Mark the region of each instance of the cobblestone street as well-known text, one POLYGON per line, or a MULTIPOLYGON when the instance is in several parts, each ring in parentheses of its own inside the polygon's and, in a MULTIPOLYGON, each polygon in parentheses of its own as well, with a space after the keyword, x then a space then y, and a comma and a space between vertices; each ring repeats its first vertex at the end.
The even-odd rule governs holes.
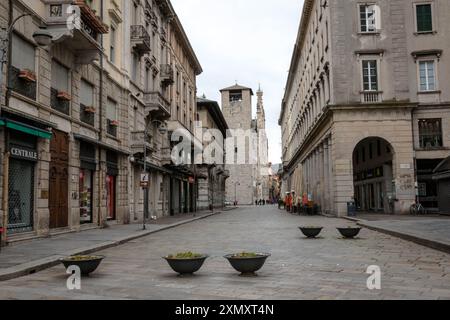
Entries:
POLYGON ((96 273, 82 280, 82 291, 70 291, 66 289, 66 274, 63 266, 58 266, 33 275, 1 283, 0 299, 208 299, 417 299, 450 299, 450 256, 444 253, 376 232, 364 229, 357 240, 342 240, 334 227, 346 226, 352 223, 341 219, 292 216, 273 207, 254 207, 235 210, 155 234, 98 253, 107 257, 96 273), (239 252, 243 250, 273 253, 256 278, 243 278, 237 274, 222 256, 228 253, 239 252), (177 277, 161 257, 168 254, 187 250, 206 253, 211 256, 200 271, 194 277, 177 277), (367 277, 366 270, 369 265, 379 265, 382 272, 382 291, 369 291, 366 286, 367 277), (304 239, 297 227, 301 225, 323 225, 325 229, 320 238, 315 240, 304 239))

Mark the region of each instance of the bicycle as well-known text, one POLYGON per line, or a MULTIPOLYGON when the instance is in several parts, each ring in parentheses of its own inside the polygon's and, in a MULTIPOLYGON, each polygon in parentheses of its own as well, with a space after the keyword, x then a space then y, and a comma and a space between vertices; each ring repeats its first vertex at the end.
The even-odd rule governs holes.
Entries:
POLYGON ((422 215, 427 214, 427 210, 425 209, 421 203, 418 202, 412 205, 411 204, 410 210, 410 214, 413 215, 422 215))

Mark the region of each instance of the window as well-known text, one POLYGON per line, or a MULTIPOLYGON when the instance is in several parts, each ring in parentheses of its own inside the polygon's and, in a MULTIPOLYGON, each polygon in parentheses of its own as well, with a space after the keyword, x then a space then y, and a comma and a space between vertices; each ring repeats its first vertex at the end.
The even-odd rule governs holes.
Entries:
POLYGON ((52 75, 51 84, 51 107, 54 109, 67 115, 69 115, 70 111, 70 102, 71 98, 69 94, 69 70, 58 62, 54 60, 52 62, 51 77, 52 75))
POLYGON ((416 16, 417 32, 421 33, 424 32, 432 32, 433 30, 432 8, 432 3, 427 3, 429 4, 417 4, 416 7, 416 16))
POLYGON ((139 56, 135 53, 133 51, 132 56, 132 72, 131 76, 133 81, 136 82, 138 82, 139 77, 140 73, 139 74, 140 67, 140 63, 139 56))
POLYGON ((366 60, 362 62, 363 74, 363 90, 366 91, 378 91, 378 79, 377 60, 366 60))
POLYGON ((114 26, 111 26, 110 31, 110 61, 114 63, 116 58, 115 59, 116 54, 115 50, 116 42, 116 30, 114 26))
POLYGON ((109 134, 115 137, 117 136, 117 128, 118 124, 117 117, 117 103, 113 100, 108 98, 107 103, 106 118, 107 116, 107 125, 108 123, 107 130, 108 134, 109 134))
POLYGON ((36 85, 35 62, 35 47, 15 34, 12 34, 12 48, 10 72, 9 87, 16 92, 31 99, 36 100, 36 85))
POLYGON ((230 91, 230 102, 235 102, 242 101, 242 91, 230 91))
POLYGON ((94 88, 91 84, 86 81, 82 79, 80 87, 80 120, 85 123, 90 124, 88 125, 94 126, 95 117, 94 100, 94 88))
POLYGON ((442 130, 442 119, 423 119, 419 121, 419 131, 420 149, 428 149, 439 148, 443 147, 442 130))
POLYGON ((360 5, 360 31, 363 33, 377 32, 376 23, 376 5, 372 4, 368 5, 360 5))
POLYGON ((435 61, 431 60, 429 61, 420 61, 419 64, 419 75, 420 91, 432 91, 436 90, 436 84, 435 65, 435 61))

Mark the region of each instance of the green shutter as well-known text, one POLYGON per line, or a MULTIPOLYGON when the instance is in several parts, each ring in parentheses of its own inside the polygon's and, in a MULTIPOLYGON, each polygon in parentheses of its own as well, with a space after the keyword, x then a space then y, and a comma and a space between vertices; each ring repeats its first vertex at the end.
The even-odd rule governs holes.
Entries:
POLYGON ((433 31, 432 14, 432 9, 431 4, 424 4, 422 5, 417 5, 416 7, 417 15, 416 13, 417 19, 417 31, 420 32, 428 32, 433 31))

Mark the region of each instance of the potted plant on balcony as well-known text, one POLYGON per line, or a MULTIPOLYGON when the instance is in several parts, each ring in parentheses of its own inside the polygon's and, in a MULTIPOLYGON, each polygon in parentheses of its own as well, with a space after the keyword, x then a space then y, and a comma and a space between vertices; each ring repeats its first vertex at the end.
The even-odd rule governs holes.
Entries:
POLYGON ((84 108, 84 112, 88 113, 93 114, 97 111, 96 110, 93 106, 85 106, 84 108))
POLYGON ((356 237, 360 232, 362 228, 358 227, 355 227, 349 226, 345 228, 337 228, 339 232, 344 238, 348 239, 352 239, 356 237))
POLYGON ((175 254, 171 254, 162 258, 167 261, 170 267, 177 273, 181 275, 191 275, 200 270, 208 256, 203 254, 194 253, 189 251, 190 252, 184 252, 175 254))
POLYGON ((28 82, 36 82, 36 76, 34 72, 28 69, 22 69, 24 70, 20 70, 18 77, 23 80, 27 81, 28 82))
POLYGON ((117 127, 119 126, 119 122, 116 120, 110 120, 109 124, 112 126, 117 127))
POLYGON ((66 267, 66 269, 70 267, 71 266, 76 266, 80 268, 81 272, 82 275, 87 276, 95 271, 105 257, 103 256, 90 256, 78 255, 76 256, 71 256, 60 260, 62 264, 66 267))
POLYGON ((320 234, 323 229, 323 227, 313 226, 306 226, 302 227, 299 227, 299 228, 304 235, 308 238, 315 238, 320 234))
POLYGON ((231 254, 224 256, 230 263, 233 268, 237 271, 241 273, 241 276, 255 276, 257 271, 259 271, 264 265, 267 259, 271 254, 264 253, 242 252, 243 253, 231 254))
POLYGON ((62 91, 58 91, 57 96, 58 99, 65 101, 69 101, 71 100, 71 96, 68 92, 62 91))

